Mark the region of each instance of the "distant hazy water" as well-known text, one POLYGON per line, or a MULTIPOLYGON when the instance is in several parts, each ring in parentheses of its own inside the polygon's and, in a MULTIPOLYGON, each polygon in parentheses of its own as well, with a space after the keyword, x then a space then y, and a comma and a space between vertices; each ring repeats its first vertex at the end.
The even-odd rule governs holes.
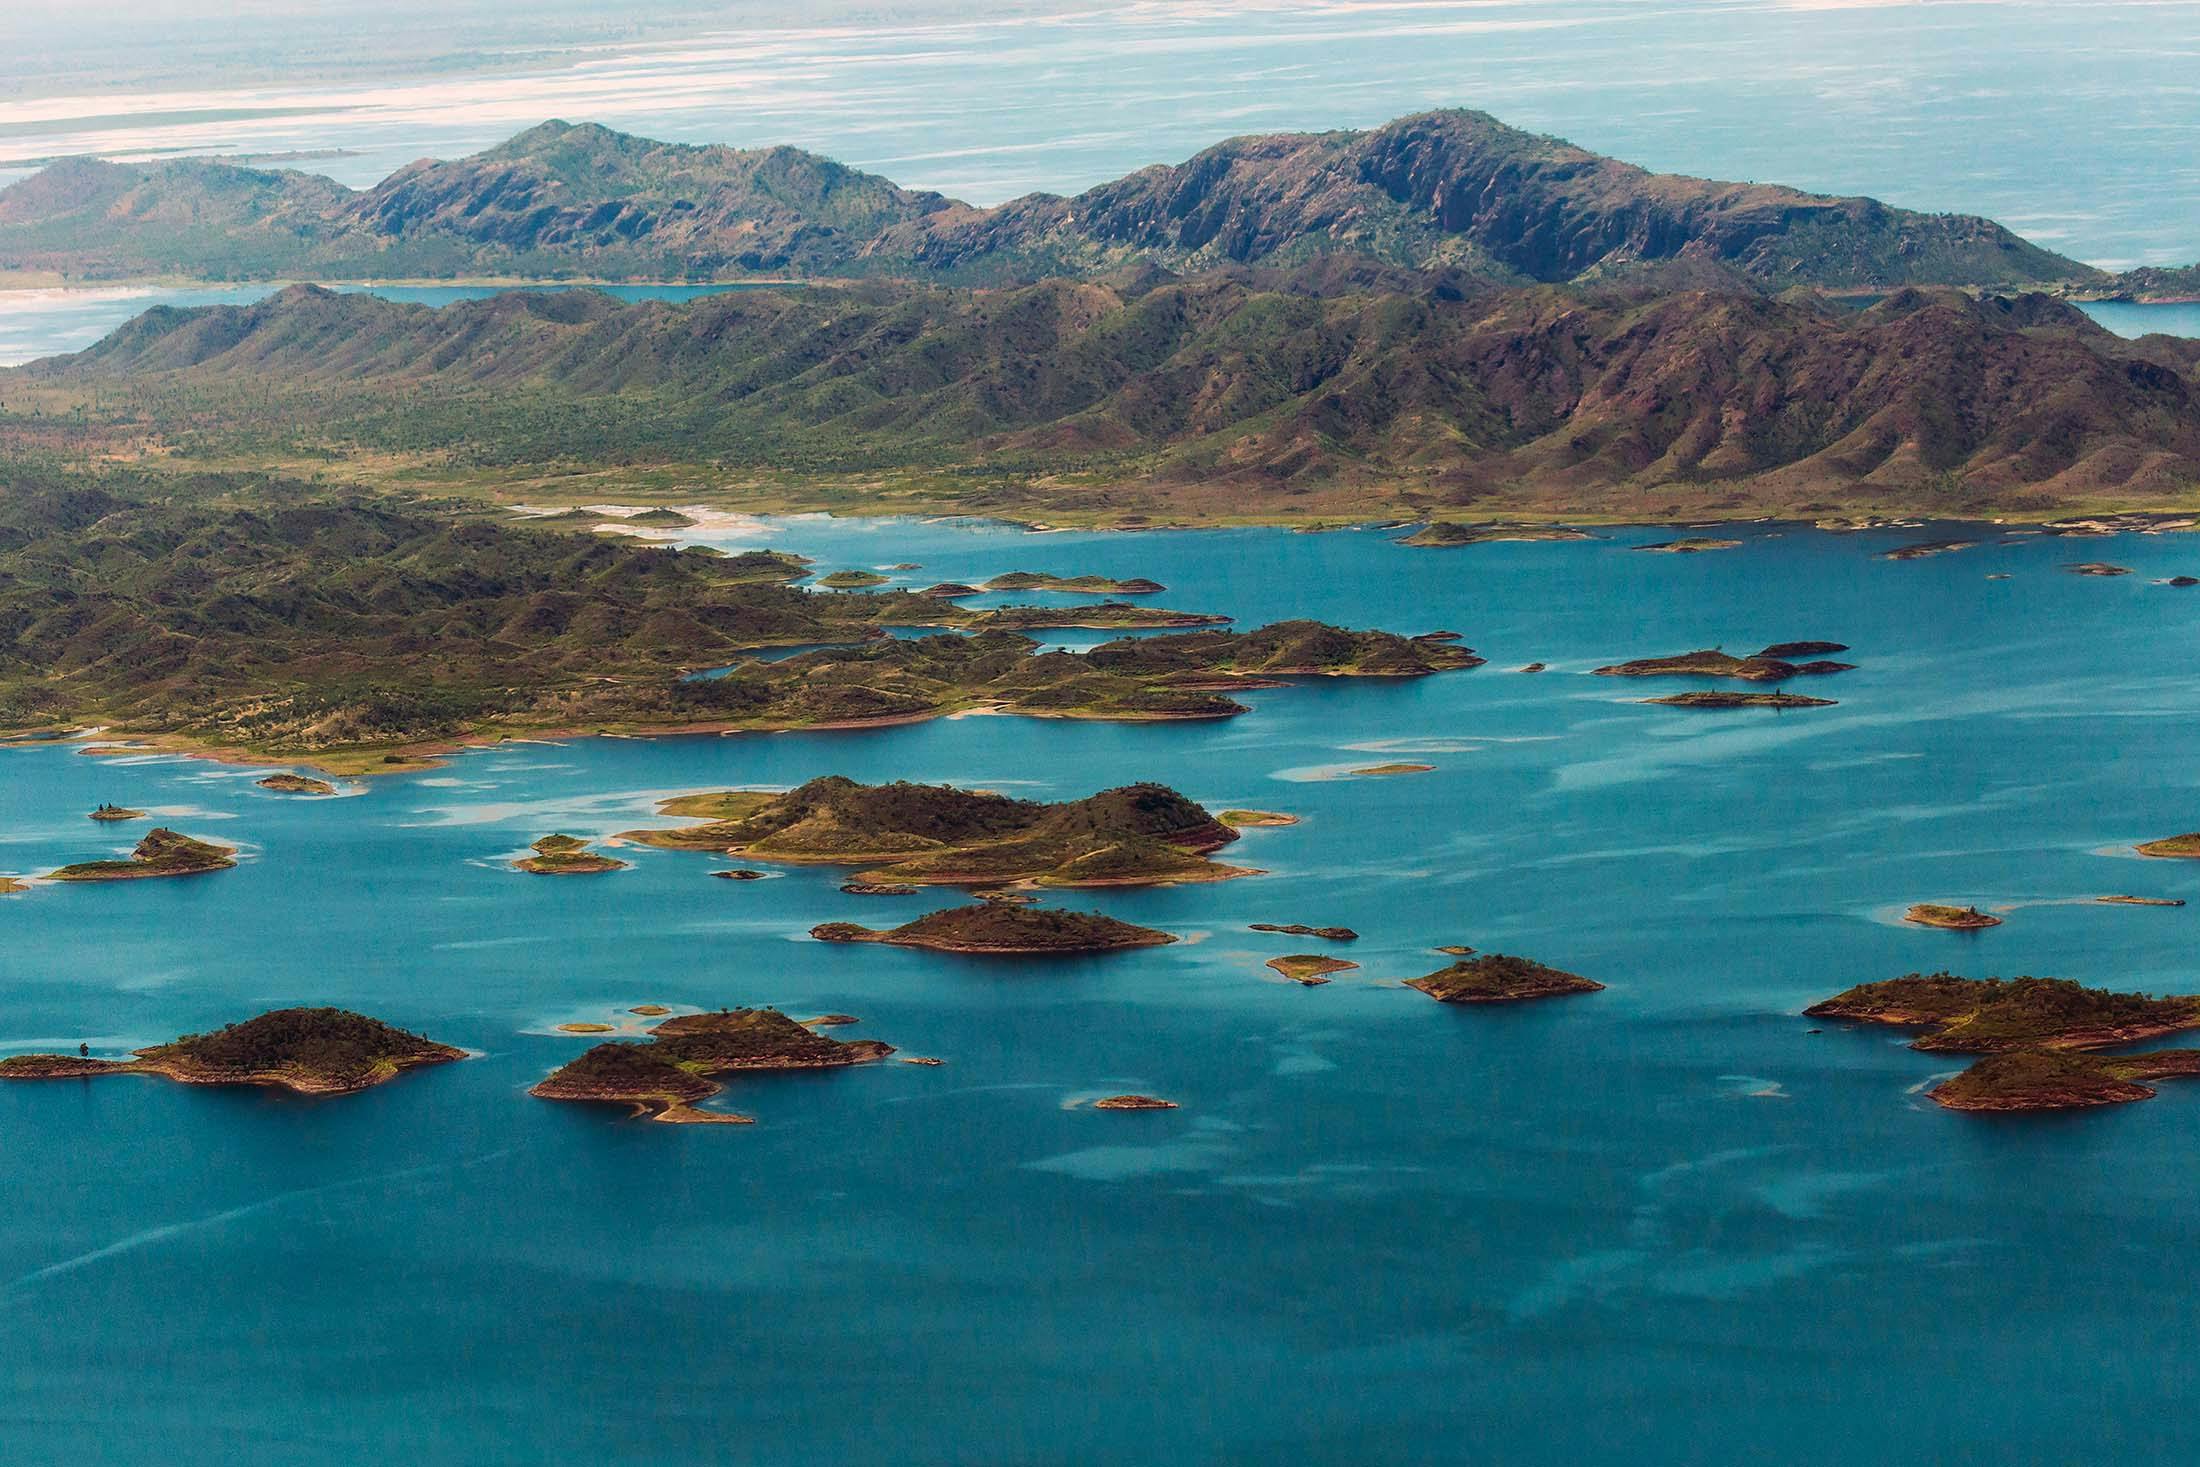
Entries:
POLYGON ((1741 550, 1671 558, 1612 541, 1408 551, 1377 532, 1096 535, 807 519, 731 527, 712 543, 784 546, 831 567, 923 563, 905 578, 974 580, 1012 569, 1155 576, 1172 606, 1464 633, 1489 667, 1403 684, 1321 682, 1247 695, 1255 711, 1231 723, 1123 726, 980 717, 859 733, 505 746, 341 800, 281 798, 214 764, 0 750, 0 870, 32 872, 128 842, 82 813, 112 799, 247 851, 228 874, 0 898, 0 1052, 88 1043, 107 1054, 286 1003, 341 1002, 484 1053, 359 1097, 317 1104, 129 1079, 1 1087, 0 1412, 8 1460, 204 1464, 399 1453, 424 1467, 586 1455, 613 1464, 854 1461, 1049 1463, 2071 1462, 2096 1454, 2106 1420, 2127 1455, 2169 1462, 2200 1456, 2200 1421, 2164 1406, 2200 1296, 2180 1262, 2200 1243, 2200 1082, 2103 1115, 2003 1122, 1940 1112, 1912 1092, 1957 1064, 1797 1014, 1850 982, 1939 967, 2191 991, 2199 912, 2082 903, 2112 891, 2200 899, 2200 865, 2102 854, 2200 823, 2200 687, 2186 666, 2200 600, 2153 579, 2200 571, 2200 538, 2025 538, 1903 564, 1872 556, 1905 540, 1993 534, 1960 526, 1849 536, 1751 528, 1741 550), (1230 849, 1268 876, 1183 890, 1050 895, 1187 935, 1178 946, 1052 966, 809 943, 813 922, 906 918, 943 899, 851 898, 824 869, 729 884, 703 855, 643 850, 616 876, 544 882, 502 868, 535 835, 625 830, 671 792, 830 774, 959 782, 1054 798, 1150 777, 1208 802, 1301 814, 1230 849), (667 1128, 528 1099, 523 1088, 587 1043, 546 1031, 648 1001, 855 1013, 872 1035, 947 1064, 737 1081, 727 1098, 755 1128, 667 1128), (1802 713, 1689 714, 1634 702, 1664 688, 1588 675, 1624 656, 1804 638, 1852 642, 1859 670, 1810 686, 1840 706, 1802 713), (1535 956, 1608 982, 1607 993, 1507 1010, 1450 1010, 1385 981, 1434 969, 1452 942, 1535 956), (1265 980, 1262 960, 1305 944, 1243 930, 1261 920, 1355 926, 1363 971, 1314 990, 1265 980), (1978 935, 1904 928, 1893 914, 1924 898, 2015 908, 1978 935), (1180 1100, 1179 1112, 1108 1115, 1066 1105, 1135 1088, 1180 1100), (1391 780, 1335 776, 1393 758, 1438 768, 1391 780), (2056 569, 2095 558, 2138 572, 2108 581, 2056 569))
MULTIPOLYGON (((10 291, 0 290, 0 368, 87 347, 137 315, 157 305, 194 306, 250 304, 280 288, 263 284, 197 289, 123 287, 10 291)), ((2133 336, 2154 332, 2200 337, 2200 304, 2151 305, 2113 302, 2085 306, 2086 311, 2118 334, 2133 336)), ((342 284, 331 287, 343 291, 365 291, 391 299, 439 305, 496 294, 499 287, 455 286, 395 287, 342 284)), ((621 298, 683 300, 721 291, 766 288, 746 285, 710 286, 662 284, 597 287, 621 298)), ((546 291, 570 288, 556 284, 523 288, 546 291)))

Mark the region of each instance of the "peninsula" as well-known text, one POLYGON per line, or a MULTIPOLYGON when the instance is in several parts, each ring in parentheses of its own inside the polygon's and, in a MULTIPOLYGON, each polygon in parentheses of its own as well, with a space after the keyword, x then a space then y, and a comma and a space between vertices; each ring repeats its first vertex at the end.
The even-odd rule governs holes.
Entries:
POLYGON ((868 887, 931 885, 996 886, 1018 883, 1063 887, 1135 886, 1224 880, 1251 874, 1250 869, 1216 862, 1210 854, 1240 838, 1237 831, 1173 789, 1151 783, 1123 786, 1077 800, 1048 803, 947 786, 900 783, 866 786, 841 775, 815 779, 785 794, 733 791, 675 798, 659 806, 664 815, 708 815, 708 823, 674 829, 629 831, 621 839, 663 848, 707 851, 746 861, 859 866, 854 881, 868 887))
POLYGON ((876 930, 845 922, 820 924, 809 935, 823 942, 878 943, 957 954, 1047 956, 1093 954, 1171 944, 1177 937, 1100 914, 985 903, 935 912, 890 930, 876 930))
POLYGON ((132 1060, 116 1061, 50 1054, 24 1055, 0 1060, 0 1079, 64 1078, 124 1073, 151 1074, 190 1084, 274 1087, 308 1095, 346 1094, 381 1084, 409 1069, 463 1059, 466 1052, 349 1011, 322 1007, 275 1010, 206 1034, 184 1036, 169 1043, 138 1050, 132 1060))
POLYGON ((166 827, 155 827, 142 838, 127 859, 103 859, 69 864, 50 873, 49 880, 77 882, 113 881, 194 875, 235 867, 235 849, 189 837, 166 827))
POLYGON ((1493 953, 1463 959, 1435 972, 1406 981, 1406 985, 1445 1003, 1508 1002, 1601 991, 1603 984, 1523 958, 1493 953))

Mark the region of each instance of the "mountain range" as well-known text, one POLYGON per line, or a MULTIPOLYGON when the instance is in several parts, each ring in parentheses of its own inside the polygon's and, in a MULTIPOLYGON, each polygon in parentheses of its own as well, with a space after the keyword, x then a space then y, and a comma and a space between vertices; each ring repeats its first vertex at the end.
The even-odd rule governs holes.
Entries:
POLYGON ((599 292, 515 293, 436 309, 295 286, 253 306, 151 310, 89 351, 29 368, 16 379, 100 397, 116 424, 232 458, 245 443, 265 461, 357 451, 486 467, 673 462, 784 477, 927 472, 959 478, 958 503, 983 508, 989 484, 1022 509, 1160 508, 1183 513, 1516 510, 1669 516, 1822 511, 1864 505, 1946 514, 2181 502, 2200 481, 2200 340, 2116 338, 2070 305, 2042 295, 1976 298, 1959 290, 1901 291, 1863 310, 1756 292, 1488 285, 1464 270, 1412 273, 1333 257, 1289 272, 1230 269, 1177 278, 1149 264, 1108 278, 982 291, 878 284, 722 293, 686 302, 621 303, 599 292))
POLYGON ((1178 273, 1231 265, 1292 267, 1329 252, 1510 284, 1644 280, 1666 285, 1877 292, 1912 285, 2118 289, 2114 277, 2034 245, 1987 219, 1901 210, 1873 200, 1654 173, 1458 109, 1406 117, 1374 130, 1234 138, 1177 165, 1148 167, 1070 198, 1039 193, 987 209, 897 184, 796 148, 743 149, 658 142, 591 125, 547 122, 471 158, 412 163, 364 192, 309 174, 192 158, 142 164, 65 159, 0 192, 0 271, 83 281, 157 277, 204 280, 315 279, 864 277, 983 285, 1100 276, 1143 261, 1178 273))

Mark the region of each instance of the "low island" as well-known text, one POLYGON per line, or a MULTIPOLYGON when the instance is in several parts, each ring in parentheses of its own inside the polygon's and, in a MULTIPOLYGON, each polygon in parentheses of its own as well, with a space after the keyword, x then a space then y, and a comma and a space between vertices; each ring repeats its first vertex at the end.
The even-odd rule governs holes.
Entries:
POLYGON ((1099 1098, 1090 1103, 1092 1108, 1098 1110, 1123 1111, 1140 1110, 1171 1110, 1179 1108, 1176 1102, 1157 1097, 1140 1094, 1123 1094, 1099 1098))
POLYGON ((877 930, 846 922, 820 924, 809 935, 823 942, 874 943, 969 955, 1060 956, 1094 954, 1165 945, 1177 941, 1174 935, 1099 914, 983 903, 931 913, 894 929, 877 930))
POLYGON ((513 862, 514 869, 531 874, 556 875, 598 874, 627 868, 627 862, 588 850, 589 842, 581 838, 560 834, 551 834, 532 842, 533 855, 513 862))
POLYGON ((2132 573, 2129 568, 2105 562, 2083 562, 2066 565, 2062 567, 2067 573, 2084 576, 2097 577, 2121 577, 2132 573))
POLYGON ((1354 929, 1340 926, 1314 926, 1302 924, 1251 923, 1248 930, 1273 934, 1316 937, 1327 941, 1356 941, 1359 935, 1354 929))
POLYGON ((1299 823, 1298 816, 1275 812, 1239 809, 1223 810, 1216 818, 1223 824, 1237 830, 1249 829, 1290 827, 1299 823))
POLYGON ((543 1099, 623 1104, 656 1120, 672 1122, 748 1123, 749 1117, 695 1110, 694 1105, 723 1088, 711 1077, 736 1072, 766 1072, 830 1068, 877 1061, 894 1053, 892 1046, 874 1040, 842 1041, 816 1033, 773 1008, 743 1008, 676 1016, 659 1023, 645 1043, 615 1042, 596 1045, 534 1086, 530 1093, 543 1099))
POLYGON ((1146 578, 1115 579, 1097 575, 1061 576, 1047 573, 1018 571, 995 576, 986 582, 983 589, 990 592, 1005 592, 1034 590, 1060 593, 1117 596, 1157 594, 1167 589, 1162 583, 1146 578))
POLYGON ((2134 849, 2141 855, 2158 858, 2174 858, 2187 859, 2200 858, 2200 833, 2189 833, 2138 844, 2134 849))
POLYGON ((1431 772, 1436 768, 1431 764, 1414 762, 1391 762, 1357 768, 1348 771, 1354 776, 1373 777, 1384 777, 1431 772))
POLYGON ((1772 648, 1743 658, 1712 648, 1664 657, 1645 658, 1596 668, 1595 675, 1621 677, 1659 677, 1682 676, 1762 682, 1782 681, 1798 676, 1823 675, 1852 670, 1854 665, 1825 660, 1793 661, 1774 653, 1785 648, 1818 644, 1777 644, 1772 648))
POLYGON ((1919 903, 1909 907, 1903 919, 1908 923, 1950 930, 1980 930, 2001 925, 2003 919, 1980 911, 1976 906, 1961 907, 1934 903, 1919 903))
POLYGON ((1360 965, 1351 961, 1320 954, 1293 954, 1270 959, 1265 965, 1284 978, 1306 986, 1317 986, 1328 983, 1332 974, 1357 970, 1360 965))
POLYGON ((146 812, 103 802, 89 813, 89 818, 97 822, 123 822, 146 818, 146 812))
POLYGON ((1210 859, 1211 853, 1241 837, 1194 801, 1158 783, 1133 784, 1063 803, 1022 800, 992 792, 899 782, 869 786, 831 775, 784 793, 729 791, 679 797, 659 805, 665 815, 707 817, 700 826, 628 832, 621 838, 661 848, 707 851, 749 861, 856 866, 855 882, 870 887, 923 885, 996 886, 1018 883, 1060 887, 1136 886, 1224 880, 1255 873, 1210 859))
POLYGON ((336 788, 332 783, 317 778, 290 773, 277 773, 262 778, 255 782, 261 788, 276 792, 323 796, 336 794, 336 788))
POLYGON ((862 590, 885 584, 889 577, 870 571, 844 570, 831 573, 820 578, 817 583, 820 587, 831 590, 862 590))
POLYGON ((0 1059, 0 1079, 66 1078, 128 1073, 157 1075, 187 1084, 273 1087, 308 1095, 348 1094, 391 1080, 405 1070, 463 1059, 465 1052, 356 1013, 329 1007, 279 1009, 207 1034, 184 1036, 170 1043, 139 1050, 126 1062, 46 1053, 0 1059))
POLYGON ((1972 979, 1938 971, 1859 985, 1804 1010, 1806 1016, 1927 1030, 1910 1045, 1923 1052, 1987 1054, 2029 1049, 2095 1049, 2134 1043, 2200 1026, 2200 995, 2159 997, 2089 988, 2070 980, 2046 978, 1972 979))
POLYGON ((1640 700, 1649 705, 1712 710, 1754 708, 1789 709, 1830 707, 1838 704, 1833 700, 1782 692, 1709 691, 1705 690, 1640 700))
POLYGON ((1927 1092, 1932 1100, 1949 1109, 1980 1112, 2034 1112, 2090 1108, 2149 1099, 2157 1093, 2147 1081, 2200 1074, 2200 1050, 2178 1050, 2111 1056, 2060 1051, 2027 1050, 1989 1056, 1927 1092))
POLYGON ((1488 954, 1462 960, 1428 975, 1406 981, 1406 985, 1445 1003, 1509 1002, 1602 991, 1604 984, 1526 959, 1503 954, 1488 954))
POLYGON ((1689 554, 1740 548, 1743 542, 1738 540, 1702 537, 1686 537, 1676 540, 1646 544, 1634 548, 1639 551, 1648 553, 1689 554))
POLYGON ((147 832, 127 859, 105 859, 69 864, 50 873, 49 880, 77 882, 113 881, 194 875, 235 867, 235 849, 191 838, 163 826, 147 832))
POLYGON ((1510 542, 1581 541, 1595 538, 1587 532, 1563 526, 1507 524, 1465 524, 1435 520, 1400 541, 1404 545, 1419 548, 1445 548, 1485 543, 1510 542))

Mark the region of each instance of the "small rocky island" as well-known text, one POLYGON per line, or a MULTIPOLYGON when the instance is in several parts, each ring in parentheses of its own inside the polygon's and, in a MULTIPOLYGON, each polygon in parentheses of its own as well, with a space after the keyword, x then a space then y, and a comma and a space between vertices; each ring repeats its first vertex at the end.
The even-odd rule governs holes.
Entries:
POLYGON ((1663 657, 1644 658, 1594 669, 1596 675, 1620 677, 1661 677, 1682 676, 1762 682, 1784 681, 1797 676, 1824 675, 1852 670, 1854 665, 1828 660, 1791 661, 1789 657, 1806 655, 1795 648, 1847 650, 1839 644, 1827 643, 1780 643, 1748 657, 1737 657, 1714 648, 1663 657))
POLYGON ((657 1025, 645 1043, 613 1042, 596 1045, 531 1088, 532 1096, 553 1100, 623 1104, 658 1121, 747 1124, 749 1117, 694 1109, 695 1103, 718 1093, 722 1087, 711 1077, 736 1072, 766 1072, 830 1068, 876 1061, 894 1053, 892 1046, 876 1041, 840 1041, 814 1032, 774 1008, 724 1010, 669 1018, 657 1025))
POLYGON ((1986 1054, 2028 1049, 2092 1049, 2135 1043, 2200 1026, 2200 995, 2160 997, 2088 988, 2070 980, 2045 978, 1971 979, 1940 971, 1859 985, 1804 1010, 1805 1016, 1928 1030, 1910 1045, 1923 1052, 1986 1054))
POLYGON ((1133 784, 1067 802, 1040 802, 949 786, 902 783, 868 786, 834 775, 811 781, 787 793, 729 791, 679 797, 659 805, 664 815, 703 817, 707 823, 675 829, 630 831, 621 838, 661 848, 708 851, 747 861, 859 866, 854 881, 870 888, 921 885, 996 886, 1018 883, 1063 887, 1135 886, 1223 880, 1253 874, 1250 869, 1214 862, 1210 854, 1241 837, 1236 830, 1175 790, 1156 784, 1133 784))
POLYGON ((1976 906, 1961 907, 1934 903, 1919 903, 1909 907, 1903 919, 1908 923, 1950 930, 1980 930, 2001 925, 2003 919, 1980 911, 1976 906))
POLYGON ((391 1080, 405 1070, 463 1059, 466 1052, 346 1010, 321 1007, 276 1010, 207 1034, 184 1036, 170 1043, 138 1050, 132 1060, 120 1061, 51 1054, 19 1055, 0 1061, 0 1079, 45 1079, 133 1073, 157 1075, 188 1084, 274 1087, 312 1096, 352 1093, 391 1080))
POLYGON ((1351 961, 1320 954, 1294 954, 1269 959, 1265 965, 1284 978, 1305 986, 1317 986, 1329 983, 1331 974, 1358 970, 1360 965, 1351 961))
POLYGON ((1836 701, 1783 692, 1754 692, 1702 690, 1642 700, 1649 705, 1711 710, 1753 708, 1793 709, 1837 706, 1836 701))
POLYGON ((1093 954, 1165 945, 1178 940, 1172 935, 1100 914, 983 903, 931 913, 894 929, 878 930, 840 921, 813 927, 810 936, 823 942, 878 943, 957 954, 1047 956, 1093 954))
POLYGON ((188 837, 164 826, 148 831, 127 859, 105 859, 69 864, 50 873, 48 880, 79 882, 113 881, 193 875, 235 867, 235 849, 188 837))
POLYGON ((1426 976, 1405 981, 1407 985, 1445 1003, 1509 1002, 1602 991, 1601 983, 1530 960, 1503 954, 1488 954, 1464 959, 1426 976))
POLYGON ((2084 562, 2065 565, 2061 568, 2070 574, 2094 577, 2121 577, 2132 573, 2129 568, 2105 562, 2084 562))
POLYGON ((1433 772, 1436 766, 1415 762, 1390 762, 1349 770, 1350 775, 1365 777, 1384 777, 1433 772))
POLYGON ((146 818, 146 812, 104 802, 89 813, 89 819, 98 822, 123 822, 146 818))
POLYGON ((563 834, 551 834, 532 842, 533 855, 513 862, 514 869, 531 874, 550 875, 598 874, 627 868, 627 862, 589 850, 587 840, 563 834))
POLYGON ((1100 1098, 1091 1102, 1092 1108, 1098 1110, 1123 1111, 1142 1110, 1171 1110, 1179 1108, 1176 1102, 1157 1097, 1141 1094, 1123 1094, 1100 1098))
POLYGON ((983 589, 990 592, 1030 591, 1113 596, 1158 594, 1168 589, 1162 583, 1146 578, 1115 579, 1097 575, 1061 576, 1047 573, 1018 571, 995 576, 986 582, 983 589))
POLYGON ((2141 855, 2159 858, 2176 858, 2187 859, 2200 858, 2200 833, 2189 833, 2142 843, 2134 848, 2141 855))
POLYGON ((290 773, 275 773, 257 780, 258 787, 277 792, 321 796, 334 795, 337 789, 332 783, 317 778, 290 773))

